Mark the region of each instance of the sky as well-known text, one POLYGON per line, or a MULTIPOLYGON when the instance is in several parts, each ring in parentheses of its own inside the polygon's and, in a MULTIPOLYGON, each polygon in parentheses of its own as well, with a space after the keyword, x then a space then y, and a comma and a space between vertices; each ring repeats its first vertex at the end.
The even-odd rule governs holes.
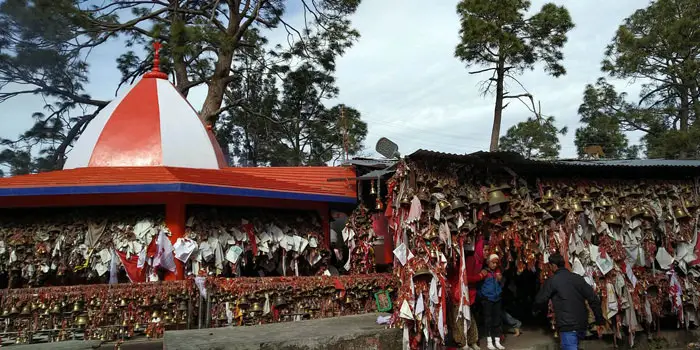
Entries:
MULTIPOLYGON (((361 35, 360 40, 339 59, 336 76, 341 95, 327 104, 343 103, 360 111, 368 126, 365 155, 377 157, 374 147, 379 137, 386 137, 397 143, 401 154, 407 155, 418 149, 423 149, 462 154, 488 149, 492 124, 494 97, 481 95, 478 84, 488 76, 467 74, 479 67, 467 67, 454 56, 454 49, 459 39, 459 19, 456 13, 456 0, 432 1, 428 7, 425 1, 411 0, 364 0, 351 21, 361 35)), ((565 58, 563 62, 568 74, 557 79, 544 73, 541 66, 524 73, 520 80, 541 104, 543 114, 554 116, 558 127, 568 126, 570 132, 561 138, 561 158, 575 158, 576 151, 573 141, 579 118, 576 112, 581 102, 584 87, 601 76, 600 65, 606 46, 625 17, 648 4, 648 0, 553 0, 555 4, 567 6, 576 26, 568 35, 569 39, 563 50, 565 58)), ((124 52, 123 42, 116 40, 94 50, 90 55, 91 81, 87 88, 92 98, 109 99, 114 97, 120 76, 115 63, 116 56, 124 52)), ((35 96, 25 96, 0 104, 0 137, 13 138, 32 125, 31 114, 42 108, 43 101, 35 96)), ((513 102, 504 110, 501 135, 510 127, 532 115, 522 104, 513 102)), ((206 91, 203 87, 191 92, 188 98, 195 108, 200 108, 206 91)), ((614 84, 621 90, 636 96, 640 87, 619 81, 614 84)), ((284 32, 278 30, 268 34, 272 43, 284 41, 284 32)), ((531 11, 538 11, 546 1, 533 0, 531 11)), ((631 143, 637 143, 640 135, 630 135, 631 143)), ((512 93, 521 93, 513 86, 512 93)), ((296 10, 296 21, 301 18, 296 10)))

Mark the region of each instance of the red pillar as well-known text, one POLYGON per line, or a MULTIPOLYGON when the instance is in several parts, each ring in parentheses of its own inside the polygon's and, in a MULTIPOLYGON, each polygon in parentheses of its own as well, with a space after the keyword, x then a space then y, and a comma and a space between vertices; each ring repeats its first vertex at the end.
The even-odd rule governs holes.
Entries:
MULTIPOLYGON (((170 239, 171 243, 175 243, 177 239, 185 236, 186 212, 186 207, 184 201, 180 197, 169 201, 166 205, 165 223, 171 233, 170 239)), ((165 280, 180 280, 184 279, 184 264, 179 260, 175 258, 176 268, 176 273, 167 272, 165 276, 165 280)))
POLYGON ((321 219, 321 223, 323 231, 323 234, 325 238, 326 246, 325 248, 330 250, 331 237, 330 236, 330 212, 329 208, 327 204, 325 204, 322 209, 317 209, 321 219))

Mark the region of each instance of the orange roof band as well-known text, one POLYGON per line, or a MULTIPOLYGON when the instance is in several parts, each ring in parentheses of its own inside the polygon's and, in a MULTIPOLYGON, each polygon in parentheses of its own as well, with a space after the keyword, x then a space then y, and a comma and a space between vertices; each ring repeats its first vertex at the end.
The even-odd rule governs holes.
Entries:
MULTIPOLYGON (((355 178, 355 170, 350 167, 287 167, 225 168, 220 170, 165 167, 157 166, 153 167, 89 167, 4 178, 0 178, 0 196, 39 195, 44 193, 30 190, 44 188, 73 188, 77 190, 88 187, 94 188, 130 185, 153 185, 186 184, 240 189, 258 191, 282 192, 337 197, 343 197, 354 200, 356 196, 356 185, 354 181, 327 181, 334 178, 355 178)), ((90 191, 90 193, 99 193, 99 189, 90 191)))

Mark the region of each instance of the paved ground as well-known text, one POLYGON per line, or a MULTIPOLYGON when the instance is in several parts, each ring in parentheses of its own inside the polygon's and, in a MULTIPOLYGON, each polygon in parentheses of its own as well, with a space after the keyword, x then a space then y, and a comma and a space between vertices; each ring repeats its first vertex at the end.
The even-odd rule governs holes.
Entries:
POLYGON ((370 314, 304 321, 279 323, 259 326, 245 327, 231 327, 212 329, 166 332, 164 339, 164 350, 238 350, 343 350, 401 350, 400 331, 396 329, 387 329, 383 326, 375 324, 378 314, 370 314))
MULTIPOLYGON (((399 329, 388 329, 376 324, 377 313, 336 318, 255 326, 166 332, 164 340, 133 340, 122 345, 121 350, 252 350, 395 350, 401 350, 401 333, 399 329)), ((687 345, 692 342, 700 342, 700 331, 671 330, 662 332, 660 339, 649 341, 644 333, 637 333, 634 350, 687 350, 687 345)), ((523 335, 516 337, 508 335, 504 344, 508 350, 559 350, 558 343, 549 332, 542 329, 525 329, 523 335)), ((97 341, 71 341, 45 344, 11 346, 10 349, 25 350, 77 350, 114 349, 114 344, 101 344, 97 341)), ((595 350, 614 349, 611 336, 600 340, 589 340, 582 342, 580 350, 595 350)), ((629 349, 625 341, 621 341, 619 350, 629 349)), ((482 350, 487 348, 482 340, 482 350)))

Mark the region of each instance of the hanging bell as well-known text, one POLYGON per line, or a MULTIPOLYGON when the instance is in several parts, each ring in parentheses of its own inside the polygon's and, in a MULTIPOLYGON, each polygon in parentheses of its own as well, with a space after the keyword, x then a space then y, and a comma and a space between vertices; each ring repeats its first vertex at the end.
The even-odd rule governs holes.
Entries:
POLYGON ((612 211, 608 211, 605 215, 604 217, 604 221, 609 225, 621 225, 621 223, 620 219, 617 214, 612 211))
POLYGON ((443 180, 439 180, 437 183, 432 189, 437 192, 441 192, 443 190, 444 186, 443 180))
POLYGON ((251 312, 258 312, 262 311, 262 307, 260 303, 256 301, 256 302, 253 303, 251 312))
POLYGON ((426 181, 425 182, 425 177, 423 175, 419 175, 416 179, 416 183, 419 185, 425 185, 426 181))
POLYGON ((635 218, 639 216, 643 215, 643 211, 637 206, 633 206, 629 211, 629 217, 631 218, 635 218))
POLYGON ((72 311, 75 313, 76 312, 80 312, 83 310, 83 306, 82 301, 77 300, 77 301, 74 302, 72 311))
POLYGON ((571 206, 571 210, 578 214, 579 213, 583 212, 584 210, 580 202, 574 201, 572 205, 571 206))
POLYGON ((53 305, 50 311, 52 315, 53 314, 60 314, 61 312, 61 308, 60 304, 57 303, 53 305))
POLYGON ((31 309, 29 304, 25 304, 21 311, 20 315, 26 316, 31 314, 31 309))
POLYGON ((687 209, 692 210, 696 208, 697 206, 696 202, 686 199, 684 201, 684 205, 687 209))
POLYGON ((513 222, 512 218, 508 215, 504 215, 501 221, 501 224, 504 225, 509 225, 513 223, 513 222))
POLYGON ((446 201, 442 200, 441 199, 438 203, 441 212, 442 212, 450 207, 450 203, 446 201))
POLYGON ((460 228, 461 231, 468 232, 472 232, 476 227, 477 226, 473 223, 469 221, 465 221, 460 228))
POLYGON ((87 315, 80 315, 75 318, 75 322, 76 326, 81 327, 85 326, 88 323, 88 319, 87 315))
POLYGON ((460 198, 454 198, 452 202, 450 204, 451 209, 453 210, 457 210, 465 207, 464 203, 463 202, 460 198))
POLYGON ((652 211, 650 209, 646 208, 643 209, 642 217, 645 219, 652 220, 654 219, 654 215, 652 211))
POLYGON ((597 186, 592 186, 589 191, 589 192, 592 197, 596 197, 600 195, 601 191, 600 190, 597 186))
POLYGON ((400 202, 401 205, 406 206, 410 206, 411 204, 411 200, 406 196, 407 195, 403 196, 400 202))
POLYGON ((584 204, 590 204, 592 201, 589 195, 588 194, 584 194, 581 199, 580 202, 584 204))
POLYGON ((187 302, 183 300, 183 301, 180 302, 177 309, 179 311, 186 311, 188 307, 187 304, 187 302))
POLYGON ((492 190, 488 192, 488 202, 489 206, 493 206, 509 202, 509 200, 504 194, 501 190, 492 190))
POLYGON ((546 224, 553 220, 554 219, 553 216, 548 213, 545 212, 541 219, 544 224, 546 224))
POLYGON ((383 208, 383 204, 381 200, 382 199, 377 198, 375 208, 377 210, 382 210, 383 208))
POLYGON ((677 219, 686 218, 689 216, 686 209, 685 208, 680 206, 676 206, 674 209, 674 217, 677 219))
POLYGON ((275 306, 277 307, 281 307, 286 305, 287 303, 285 299, 280 295, 278 295, 275 300, 274 303, 275 306))
POLYGON ((554 214, 559 215, 563 212, 563 209, 560 203, 559 202, 555 202, 550 210, 550 212, 554 214))
POLYGON ((21 312, 20 311, 17 307, 13 305, 10 310, 9 313, 10 316, 17 315, 21 312))
POLYGON ((552 189, 550 188, 551 189, 547 189, 542 197, 542 201, 546 202, 547 201, 552 201, 554 198, 554 194, 552 189))
POLYGON ((375 185, 375 181, 373 180, 371 180, 370 196, 371 195, 376 195, 377 193, 375 185))
POLYGON ((246 308, 249 306, 249 302, 246 296, 242 296, 238 301, 238 306, 245 309, 246 308))
POLYGON ((120 301, 119 307, 123 307, 121 308, 128 306, 128 304, 124 298, 123 297, 120 301))
POLYGON ((432 227, 432 228, 428 230, 424 236, 424 239, 430 241, 434 240, 434 239, 438 238, 439 234, 438 236, 437 230, 435 226, 432 227))

